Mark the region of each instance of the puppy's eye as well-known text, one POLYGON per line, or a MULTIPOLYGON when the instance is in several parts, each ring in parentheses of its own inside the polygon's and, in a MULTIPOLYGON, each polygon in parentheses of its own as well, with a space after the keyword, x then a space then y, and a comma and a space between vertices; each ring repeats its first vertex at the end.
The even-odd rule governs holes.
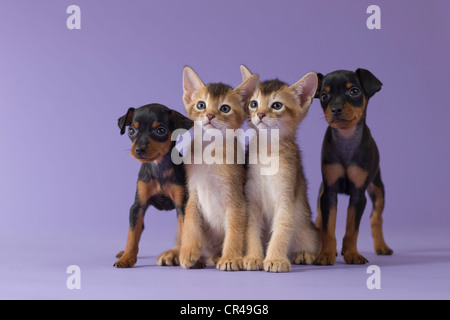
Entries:
POLYGON ((253 100, 252 102, 251 100, 250 107, 253 108, 257 108, 258 106, 258 102, 253 100))
POLYGON ((330 97, 329 93, 328 93, 324 91, 324 93, 323 91, 320 95, 320 100, 323 102, 325 102, 329 100, 330 98, 330 97))
POLYGON ((136 130, 132 127, 129 127, 128 132, 129 136, 134 136, 136 134, 136 130))
POLYGON ((355 97, 359 96, 361 92, 358 88, 354 87, 350 89, 349 94, 350 96, 355 97))
POLYGON ((229 113, 231 111, 231 107, 227 105, 223 105, 220 107, 220 111, 224 113, 229 113))
POLYGON ((161 127, 159 127, 156 131, 157 135, 162 136, 166 135, 167 131, 165 128, 161 127))
POLYGON ((281 102, 276 102, 272 104, 272 108, 275 110, 279 110, 282 109, 283 105, 281 102))
POLYGON ((199 110, 203 110, 207 107, 206 106, 205 102, 201 101, 200 100, 197 104, 197 109, 199 110))

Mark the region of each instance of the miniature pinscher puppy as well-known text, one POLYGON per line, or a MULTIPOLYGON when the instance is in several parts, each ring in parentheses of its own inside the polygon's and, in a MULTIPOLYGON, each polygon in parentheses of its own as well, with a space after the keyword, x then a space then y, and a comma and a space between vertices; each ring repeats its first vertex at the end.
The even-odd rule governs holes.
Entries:
POLYGON ((179 129, 189 130, 193 125, 193 121, 179 113, 160 104, 149 104, 136 109, 130 107, 126 114, 118 119, 118 125, 123 136, 128 125, 128 135, 132 142, 131 155, 142 164, 139 172, 135 200, 130 210, 129 221, 129 231, 125 250, 116 255, 119 260, 113 265, 118 268, 126 268, 133 267, 137 261, 138 247, 141 234, 144 228, 144 215, 149 206, 153 206, 159 210, 171 210, 176 209, 178 222, 177 242, 176 247, 163 253, 157 260, 159 265, 179 265, 179 252, 185 207, 187 201, 186 176, 183 164, 174 164, 171 157, 172 151, 175 147, 175 142, 172 136, 174 130, 179 129))
POLYGON ((318 265, 331 265, 335 263, 337 254, 335 233, 337 209, 337 194, 342 193, 350 196, 347 217, 346 232, 343 241, 342 254, 347 264, 364 264, 368 262, 357 250, 357 240, 360 222, 367 202, 365 192, 367 191, 373 203, 373 209, 371 217, 371 226, 375 252, 380 255, 390 255, 394 252, 386 245, 382 230, 382 214, 384 207, 385 192, 379 168, 379 151, 366 123, 367 107, 369 99, 377 92, 381 90, 382 84, 370 71, 358 68, 355 72, 342 70, 333 72, 325 76, 318 74, 319 82, 316 97, 320 99, 325 118, 329 125, 324 138, 321 157, 323 181, 319 192, 317 227, 321 230, 322 238, 322 249, 314 263, 318 265))

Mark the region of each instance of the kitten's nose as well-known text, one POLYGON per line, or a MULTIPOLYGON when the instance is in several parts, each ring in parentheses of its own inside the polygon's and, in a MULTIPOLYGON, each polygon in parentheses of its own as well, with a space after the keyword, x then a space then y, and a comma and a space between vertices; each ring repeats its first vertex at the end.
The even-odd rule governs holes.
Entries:
POLYGON ((267 115, 265 113, 257 113, 257 115, 261 120, 267 115))
POLYGON ((213 120, 211 119, 215 118, 215 114, 208 113, 206 116, 207 116, 209 120, 213 120))

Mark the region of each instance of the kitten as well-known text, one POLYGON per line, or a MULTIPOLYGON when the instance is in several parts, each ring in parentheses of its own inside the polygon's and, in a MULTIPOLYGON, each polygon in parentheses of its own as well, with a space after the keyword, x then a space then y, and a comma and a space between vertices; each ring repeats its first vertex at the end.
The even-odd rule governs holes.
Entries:
MULTIPOLYGON (((279 130, 279 143, 268 147, 270 156, 278 158, 279 166, 278 172, 273 175, 261 175, 261 167, 266 166, 260 163, 248 165, 247 180, 245 191, 248 203, 248 212, 247 243, 246 254, 243 261, 245 270, 265 270, 271 272, 287 272, 291 270, 291 261, 295 264, 311 264, 320 250, 320 239, 319 234, 311 219, 311 211, 307 196, 307 185, 302 167, 300 150, 296 142, 296 129, 305 116, 316 92, 318 79, 316 73, 309 73, 292 86, 278 80, 265 81, 260 83, 258 90, 254 93, 248 106, 252 126, 258 132, 253 139, 259 139, 265 129, 269 134, 275 130, 279 130)), ((241 72, 244 80, 251 77, 251 73, 245 66, 241 66, 241 72)))
MULTIPOLYGON (((205 85, 191 68, 186 67, 183 72, 183 101, 190 119, 203 124, 203 135, 215 130, 219 130, 224 138, 220 141, 213 141, 221 152, 223 164, 214 163, 210 164, 204 163, 198 164, 194 161, 185 161, 188 182, 189 198, 187 204, 180 256, 180 265, 185 268, 201 268, 205 266, 205 260, 214 262, 219 270, 240 270, 243 266, 242 262, 247 218, 246 207, 246 200, 244 195, 245 173, 244 165, 234 161, 230 165, 226 160, 231 151, 236 154, 237 148, 241 148, 234 137, 231 146, 226 141, 225 134, 227 129, 239 129, 247 118, 245 108, 251 96, 259 84, 259 76, 251 76, 234 89, 227 85, 220 83, 205 85)), ((203 142, 203 151, 210 147, 212 142, 207 143, 203 142)), ((220 152, 214 150, 214 157, 220 152)), ((194 144, 196 137, 191 148, 195 148, 194 144)))

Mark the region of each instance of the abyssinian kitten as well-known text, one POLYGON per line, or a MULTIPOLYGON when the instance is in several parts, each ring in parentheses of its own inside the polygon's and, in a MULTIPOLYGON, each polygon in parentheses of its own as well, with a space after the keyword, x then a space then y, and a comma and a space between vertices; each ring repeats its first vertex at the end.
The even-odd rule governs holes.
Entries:
MULTIPOLYGON (((249 77, 234 89, 226 84, 216 83, 205 85, 191 67, 186 67, 183 72, 183 101, 190 119, 202 124, 202 134, 217 130, 222 133, 223 139, 219 141, 214 141, 215 145, 220 147, 210 153, 218 154, 220 149, 222 163, 206 163, 204 158, 200 165, 193 161, 184 161, 187 175, 189 196, 187 203, 180 254, 180 265, 185 268, 201 268, 205 266, 205 261, 216 263, 216 267, 221 270, 241 270, 243 266, 243 253, 247 218, 246 207, 246 200, 244 195, 245 173, 244 164, 239 164, 235 158, 229 164, 226 159, 230 152, 236 152, 238 147, 237 139, 233 139, 232 147, 226 143, 226 129, 239 129, 247 118, 245 108, 251 96, 259 84, 259 79, 257 75, 249 77)), ((203 151, 207 150, 212 142, 203 141, 203 151)), ((194 140, 191 148, 195 148, 196 134, 194 128, 194 140)))
MULTIPOLYGON (((279 80, 262 81, 251 98, 248 107, 252 127, 256 130, 256 136, 252 139, 259 139, 265 128, 269 134, 274 130, 278 130, 279 140, 278 146, 270 145, 268 148, 270 157, 276 157, 279 164, 278 172, 271 175, 262 175, 260 168, 266 166, 260 162, 248 165, 247 180, 245 191, 248 203, 248 221, 246 253, 243 261, 245 270, 265 270, 271 272, 289 272, 291 268, 291 262, 295 264, 312 264, 321 248, 319 233, 311 219, 311 211, 307 196, 307 186, 302 166, 300 150, 296 142, 296 134, 297 128, 306 115, 317 89, 318 80, 316 73, 309 73, 300 80, 291 86, 279 80)), ((251 73, 245 66, 241 66, 241 72, 244 80, 251 77, 251 73)))

